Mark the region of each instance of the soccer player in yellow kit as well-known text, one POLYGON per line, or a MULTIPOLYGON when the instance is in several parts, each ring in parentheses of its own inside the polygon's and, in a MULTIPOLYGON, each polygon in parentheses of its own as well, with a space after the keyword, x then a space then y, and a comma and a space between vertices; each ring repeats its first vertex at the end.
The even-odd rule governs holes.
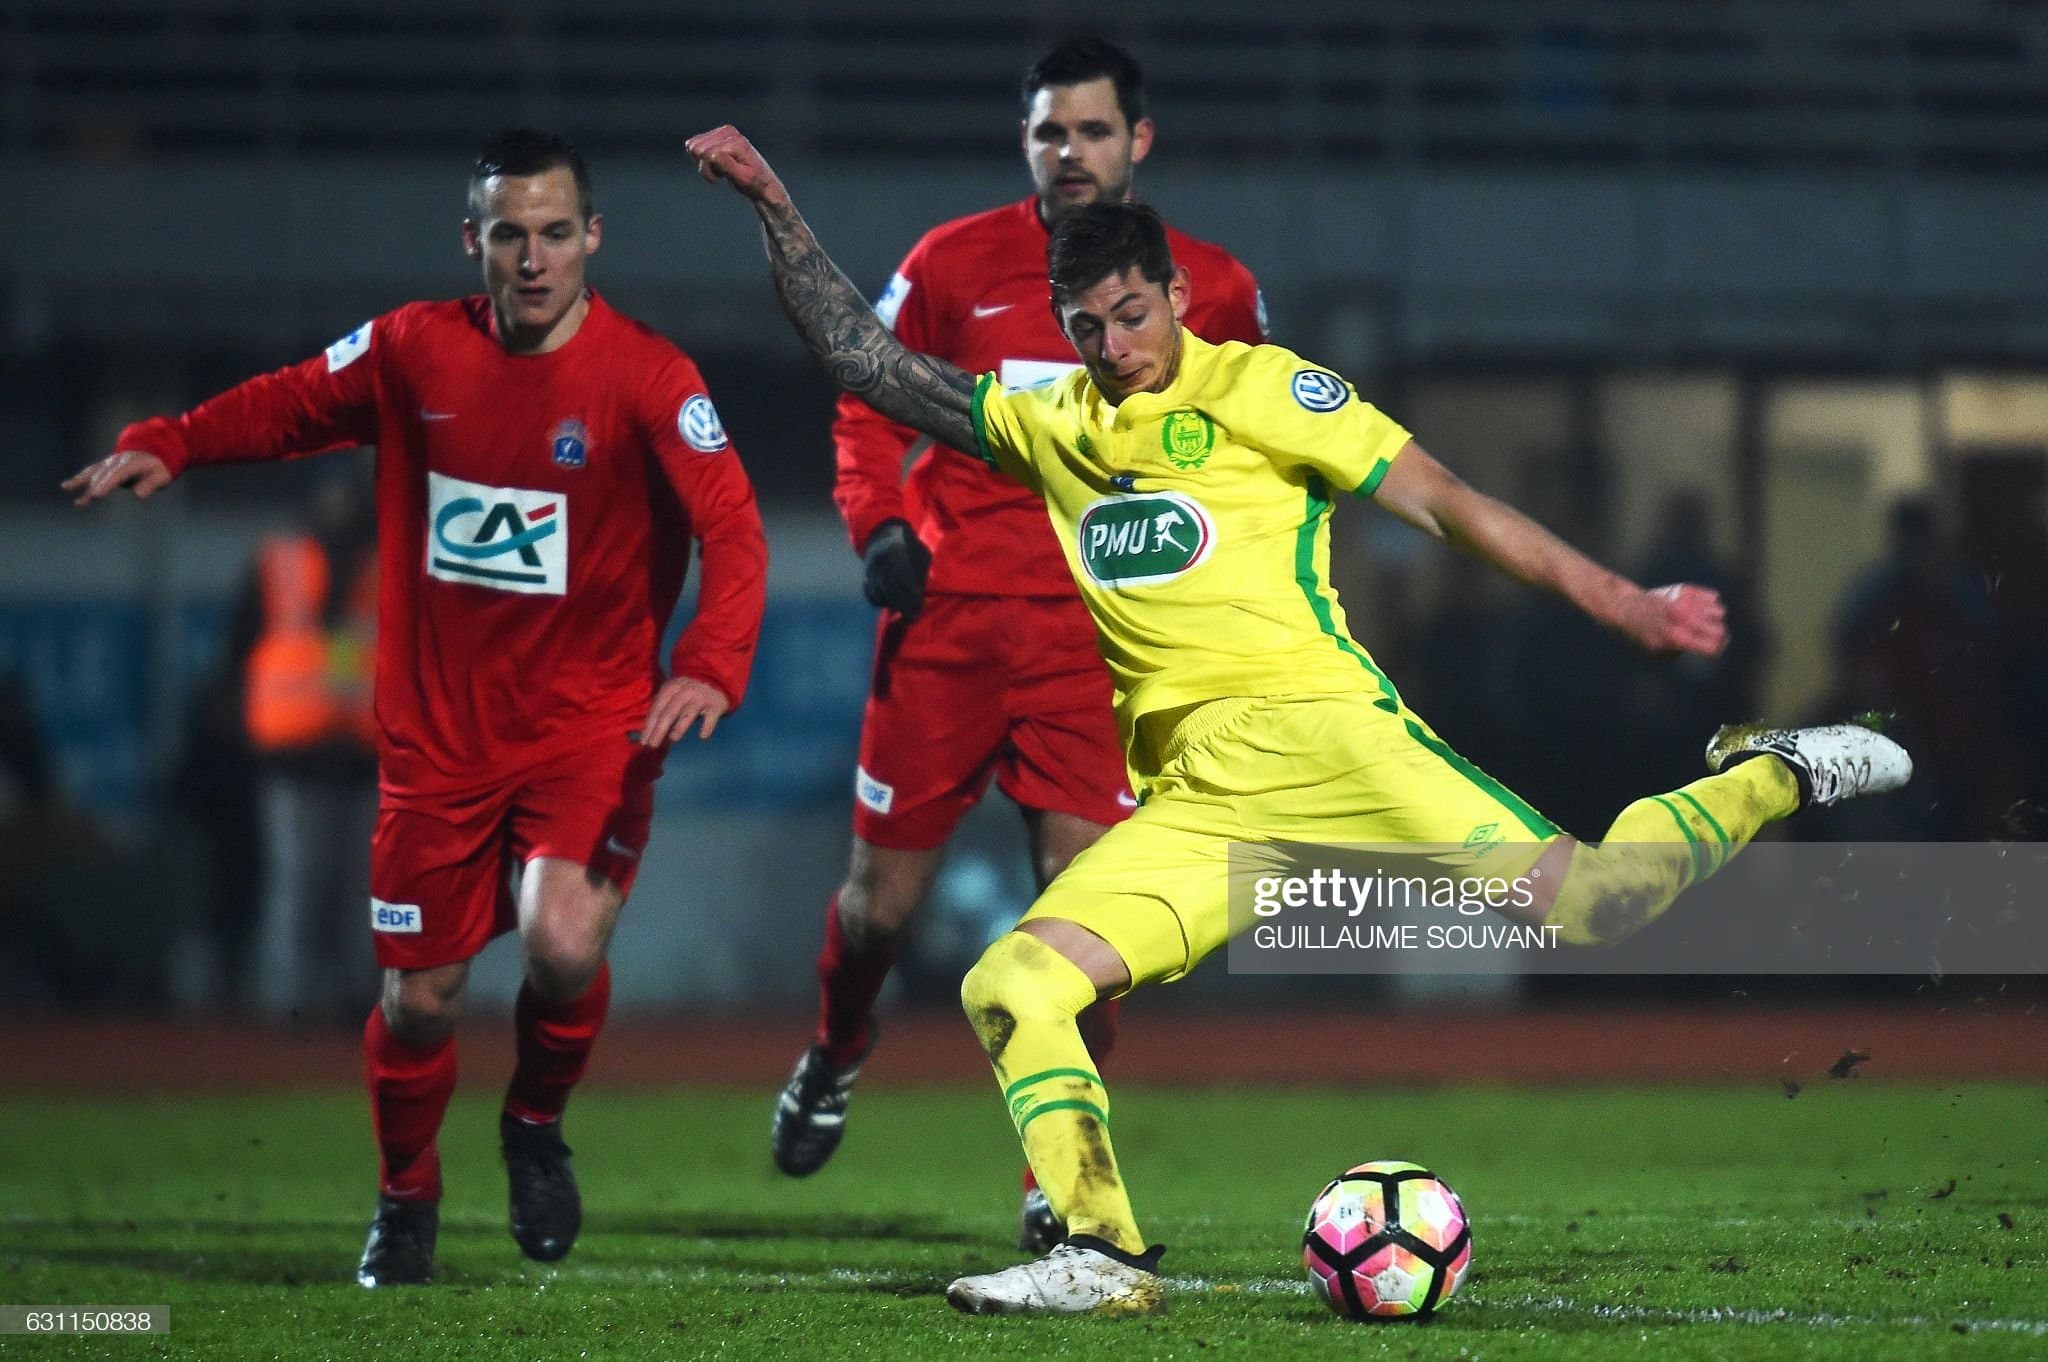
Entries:
POLYGON ((1047 253, 1052 306, 1084 369, 1018 393, 901 346, 817 244, 776 175, 743 136, 728 126, 689 140, 702 175, 731 182, 760 216, 781 306, 837 384, 897 420, 985 458, 1041 495, 1098 631, 1140 809, 1081 854, 966 976, 961 993, 1033 1168, 1069 1236, 1042 1259, 951 1283, 948 1301, 970 1312, 1145 1313, 1164 1301, 1157 1254, 1139 1233, 1110 1140, 1108 1097, 1074 1023, 1095 999, 1180 977, 1229 938, 1227 850, 1234 843, 1406 843, 1468 848, 1492 876, 1541 871, 1523 916, 1576 945, 1608 944, 1656 918, 1691 880, 1711 873, 1763 826, 1802 807, 1903 785, 1912 763, 1895 743, 1855 724, 1800 730, 1725 728, 1708 744, 1708 778, 1628 806, 1596 845, 1577 842, 1445 744, 1406 705, 1349 631, 1327 576, 1329 514, 1336 498, 1359 495, 1531 585, 1554 591, 1647 650, 1715 653, 1726 642, 1722 608, 1712 590, 1683 585, 1648 591, 1600 567, 1516 511, 1462 483, 1336 375, 1277 346, 1209 345, 1180 327, 1190 286, 1173 264, 1157 214, 1128 202, 1088 205, 1056 226, 1047 253), (1681 855, 1638 854, 1665 842, 1681 855))

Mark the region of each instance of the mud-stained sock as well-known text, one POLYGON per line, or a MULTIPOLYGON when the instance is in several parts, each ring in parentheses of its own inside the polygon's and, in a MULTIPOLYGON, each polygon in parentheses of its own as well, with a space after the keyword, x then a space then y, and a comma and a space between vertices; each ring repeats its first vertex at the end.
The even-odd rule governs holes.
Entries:
POLYGON ((1777 760, 1747 760, 1668 794, 1638 800, 1625 808, 1597 846, 1577 846, 1547 922, 1560 928, 1560 939, 1575 946, 1617 943, 1658 918, 1685 889, 1717 872, 1768 823, 1794 813, 1800 800, 1797 783, 1789 768, 1777 760))
POLYGON ((991 1063, 1029 1163, 1052 1209, 1074 1235, 1093 1236, 1126 1253, 1141 1254, 1145 1249, 1109 1139, 1109 1099, 1074 1020, 1097 994, 1085 973, 1054 949, 1027 933, 1011 932, 991 946, 963 981, 962 1003, 991 1063))

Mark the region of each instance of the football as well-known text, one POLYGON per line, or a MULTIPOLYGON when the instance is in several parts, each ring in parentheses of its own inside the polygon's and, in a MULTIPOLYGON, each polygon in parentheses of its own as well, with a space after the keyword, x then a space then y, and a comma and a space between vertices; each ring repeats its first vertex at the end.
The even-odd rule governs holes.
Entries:
POLYGON ((1456 1192, 1420 1164, 1377 1160, 1355 1166, 1325 1186, 1309 1208, 1303 1238, 1303 1260, 1312 1284, 1335 1312, 1353 1320, 1428 1316, 1454 1295, 1470 1265, 1472 1236, 1466 1214, 1456 1192))

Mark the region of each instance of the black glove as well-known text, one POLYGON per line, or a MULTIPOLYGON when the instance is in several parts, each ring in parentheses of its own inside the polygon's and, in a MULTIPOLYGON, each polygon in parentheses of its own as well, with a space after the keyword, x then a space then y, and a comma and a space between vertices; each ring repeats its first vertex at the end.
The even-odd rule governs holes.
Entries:
POLYGON ((932 560, 931 553, 907 522, 897 517, 883 521, 870 536, 863 554, 863 590, 868 601, 877 607, 895 610, 907 620, 915 618, 922 608, 926 580, 932 560))

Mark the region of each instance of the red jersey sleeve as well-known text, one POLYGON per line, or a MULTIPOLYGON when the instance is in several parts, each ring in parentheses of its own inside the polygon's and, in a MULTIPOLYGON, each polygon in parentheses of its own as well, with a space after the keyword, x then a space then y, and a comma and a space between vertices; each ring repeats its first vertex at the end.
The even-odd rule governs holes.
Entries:
POLYGON ((661 369, 658 381, 648 387, 649 409, 642 414, 649 443, 664 475, 683 505, 700 548, 700 577, 694 617, 678 639, 669 659, 670 676, 689 676, 715 686, 736 709, 743 698, 757 645, 765 603, 767 546, 753 490, 695 365, 678 351, 661 369))
POLYGON ((115 450, 138 450, 160 457, 174 477, 194 465, 283 459, 373 443, 377 436, 376 371, 402 320, 394 312, 367 322, 311 359, 243 382, 177 417, 156 417, 127 425, 116 439, 115 450))
MULTIPOLYGON (((864 551, 869 537, 879 525, 890 518, 911 519, 903 488, 903 467, 907 450, 922 437, 914 429, 893 422, 856 397, 844 393, 838 398, 833 429, 836 471, 833 496, 857 553, 864 551)), ((915 351, 932 352, 939 341, 935 300, 924 276, 924 245, 921 241, 903 262, 876 303, 875 312, 906 346, 915 351)))
POLYGON ((1209 306, 1204 307, 1198 296, 1195 309, 1201 316, 1190 320, 1190 329, 1212 344, 1235 340, 1254 345, 1267 343, 1267 316, 1262 294, 1250 269, 1226 252, 1217 249, 1215 266, 1209 273, 1208 282, 1215 292, 1209 306))

